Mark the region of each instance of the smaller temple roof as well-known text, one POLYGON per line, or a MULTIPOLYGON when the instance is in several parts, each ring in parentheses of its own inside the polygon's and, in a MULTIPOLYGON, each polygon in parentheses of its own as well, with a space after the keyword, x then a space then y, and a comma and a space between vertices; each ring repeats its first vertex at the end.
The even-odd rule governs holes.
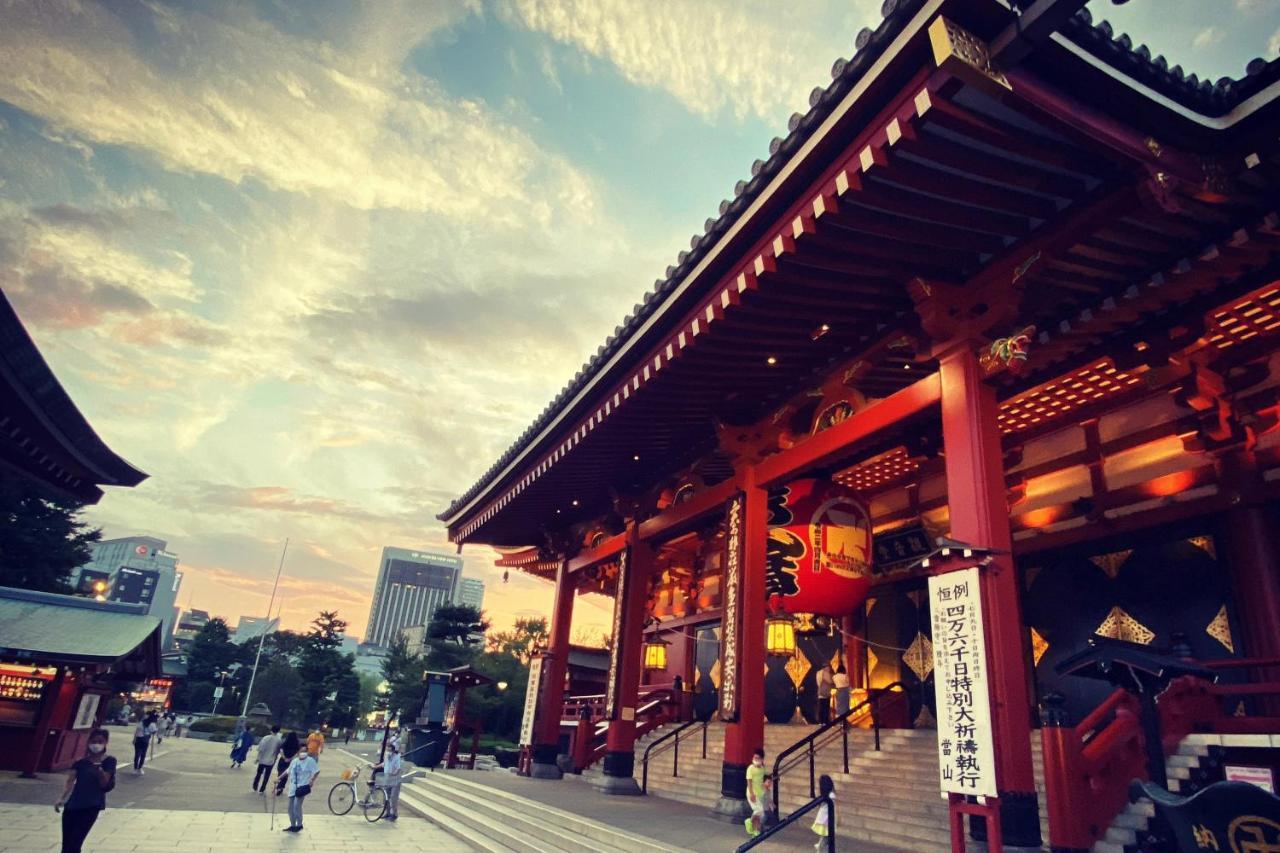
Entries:
POLYGON ((146 614, 144 605, 97 601, 92 599, 4 587, 0 587, 0 657, 38 664, 122 665, 125 673, 146 676, 157 675, 161 670, 161 619, 146 614))

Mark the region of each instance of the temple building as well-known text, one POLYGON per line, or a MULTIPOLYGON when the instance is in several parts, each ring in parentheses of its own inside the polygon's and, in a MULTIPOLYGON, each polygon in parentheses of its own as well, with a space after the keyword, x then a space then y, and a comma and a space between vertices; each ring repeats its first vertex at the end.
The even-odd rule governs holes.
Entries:
MULTIPOLYGON (((853 58, 841 60, 704 229, 519 439, 441 516, 454 543, 498 547, 501 564, 556 585, 549 649, 531 678, 530 774, 555 778, 568 751, 605 792, 638 793, 646 743, 693 720, 713 726, 711 749, 681 752, 680 777, 715 779, 720 795, 647 777, 648 792, 694 801, 741 820, 747 763, 764 746, 785 814, 812 795, 812 769, 838 774, 843 835, 914 850, 945 850, 965 815, 974 838, 988 838, 998 818, 1003 846, 1076 850, 1115 840, 1129 780, 1178 753, 1185 736, 1262 737, 1280 733, 1280 626, 1280 400, 1280 61, 1251 60, 1241 78, 1206 82, 1093 18, 1082 1, 885 0, 883 22, 858 34, 853 58), (604 694, 593 705, 563 692, 575 598, 589 592, 614 598, 613 647, 604 694), (1085 676, 1081 659, 1105 647, 1118 659, 1138 652, 1186 662, 1185 674, 1140 711, 1114 683, 1085 676), (825 666, 849 678, 848 694, 833 708, 825 666), (568 710, 590 705, 599 729, 573 724, 568 710), (573 750, 575 731, 596 739, 573 750)), ((1190 760, 1167 780, 1187 793, 1200 777, 1190 760)), ((1275 750, 1250 759, 1276 768, 1275 750)))

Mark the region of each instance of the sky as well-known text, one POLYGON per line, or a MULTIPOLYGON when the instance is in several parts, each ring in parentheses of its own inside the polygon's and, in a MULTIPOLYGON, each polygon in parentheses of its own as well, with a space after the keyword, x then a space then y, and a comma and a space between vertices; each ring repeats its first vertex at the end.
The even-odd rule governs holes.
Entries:
MULTIPOLYGON (((291 540, 282 586, 284 627, 301 628, 322 608, 335 609, 362 635, 382 546, 452 551, 436 514, 478 478, 570 378, 741 180, 840 57, 850 56, 857 30, 880 20, 877 0, 788 0, 699 0, 479 0, 357 3, 338 0, 219 2, 0 0, 0 283, 60 380, 107 444, 151 476, 137 489, 113 489, 85 515, 109 537, 144 533, 166 539, 186 572, 179 602, 234 619, 265 613, 281 545, 291 540)), ((1248 59, 1280 53, 1280 0, 1134 0, 1122 8, 1094 0, 1093 13, 1203 77, 1240 76, 1248 59)), ((496 627, 551 610, 551 584, 513 572, 505 585, 489 548, 466 548, 466 574, 486 581, 486 607, 496 627)), ((574 626, 604 632, 608 601, 579 598, 574 626)))

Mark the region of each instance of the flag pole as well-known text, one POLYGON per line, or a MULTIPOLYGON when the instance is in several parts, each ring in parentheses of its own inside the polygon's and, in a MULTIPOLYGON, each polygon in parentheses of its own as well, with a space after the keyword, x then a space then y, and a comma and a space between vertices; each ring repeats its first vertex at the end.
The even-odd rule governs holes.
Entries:
POLYGON ((286 538, 282 551, 267 611, 267 624, 262 631, 251 674, 242 711, 241 718, 246 718, 252 694, 252 691, 266 636, 269 631, 272 611, 290 539, 286 538))

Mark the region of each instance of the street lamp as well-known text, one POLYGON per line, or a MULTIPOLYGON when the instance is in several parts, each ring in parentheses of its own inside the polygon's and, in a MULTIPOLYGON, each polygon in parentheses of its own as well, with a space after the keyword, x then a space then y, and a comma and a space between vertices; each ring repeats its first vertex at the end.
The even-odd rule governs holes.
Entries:
POLYGON ((221 697, 226 677, 231 673, 227 670, 221 670, 219 673, 219 686, 214 690, 213 705, 211 709, 211 715, 216 715, 217 706, 221 697))
POLYGON ((500 691, 504 691, 509 687, 508 682, 504 681, 498 681, 496 684, 497 689, 500 691))

